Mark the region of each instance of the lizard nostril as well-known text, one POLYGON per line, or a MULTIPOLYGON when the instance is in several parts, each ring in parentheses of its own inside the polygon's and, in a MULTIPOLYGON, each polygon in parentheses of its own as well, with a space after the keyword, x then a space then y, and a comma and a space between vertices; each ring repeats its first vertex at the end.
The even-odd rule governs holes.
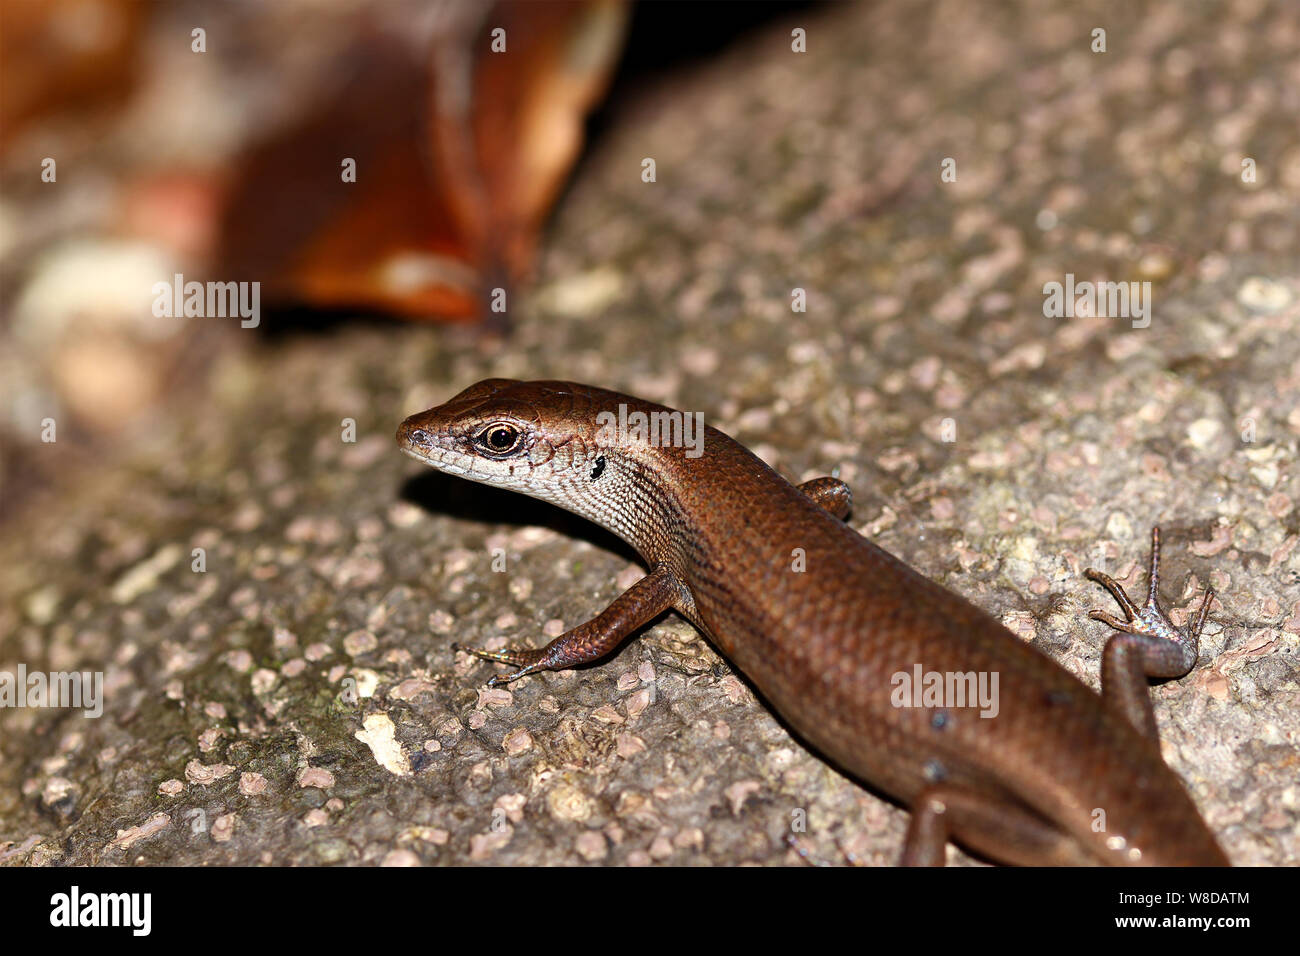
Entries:
POLYGON ((428 433, 421 429, 415 429, 409 433, 409 439, 411 443, 423 446, 427 446, 431 443, 431 439, 428 433))

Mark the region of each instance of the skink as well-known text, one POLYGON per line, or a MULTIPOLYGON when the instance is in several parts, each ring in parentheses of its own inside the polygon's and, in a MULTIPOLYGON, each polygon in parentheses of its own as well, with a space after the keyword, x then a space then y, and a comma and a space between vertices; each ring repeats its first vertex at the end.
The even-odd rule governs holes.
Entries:
POLYGON ((902 856, 903 864, 942 865, 950 839, 991 860, 1016 864, 1227 865, 1227 860, 1182 785, 1162 761, 1146 677, 1180 677, 1194 666, 1212 591, 1185 632, 1174 625, 1157 604, 1159 531, 1153 531, 1148 600, 1138 607, 1112 578, 1090 569, 1085 574, 1111 591, 1125 617, 1093 611, 1091 616, 1116 629, 1103 651, 1101 696, 972 604, 922 576, 848 527, 850 489, 836 478, 819 478, 796 487, 730 437, 705 425, 693 447, 686 440, 691 422, 683 413, 607 390, 567 382, 488 379, 401 423, 396 435, 401 450, 436 469, 552 502, 615 532, 642 554, 650 571, 601 613, 540 648, 471 653, 515 668, 492 683, 596 660, 662 612, 674 608, 712 640, 809 744, 853 775, 900 801, 912 814, 902 856), (996 693, 976 703, 976 687, 996 693))

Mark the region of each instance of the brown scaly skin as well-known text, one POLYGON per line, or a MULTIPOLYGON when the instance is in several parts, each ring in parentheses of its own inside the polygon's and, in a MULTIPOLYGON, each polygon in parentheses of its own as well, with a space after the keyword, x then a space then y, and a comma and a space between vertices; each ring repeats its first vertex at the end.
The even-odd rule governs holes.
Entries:
POLYGON ((1088 576, 1111 590, 1127 616, 1124 622, 1097 611, 1092 615, 1120 630, 1106 645, 1100 697, 1047 657, 1018 639, 987 613, 922 576, 845 525, 850 493, 842 482, 821 478, 797 488, 724 433, 706 427, 702 456, 600 429, 598 412, 671 410, 620 394, 575 383, 490 380, 478 383, 443 405, 406 419, 396 433, 401 450, 439 470, 533 495, 586 517, 626 539, 647 560, 651 571, 604 612, 538 650, 470 653, 516 667, 494 684, 603 657, 632 631, 672 607, 703 631, 808 742, 847 770, 904 803, 913 813, 902 861, 911 864, 942 864, 949 839, 997 861, 1025 864, 1227 865, 1227 861, 1180 782, 1161 760, 1145 677, 1183 675, 1193 666, 1211 594, 1186 634, 1178 630, 1157 606, 1158 532, 1154 534, 1149 603, 1138 609, 1111 578, 1089 569, 1088 576), (893 675, 912 674, 917 663, 926 671, 998 675, 998 712, 985 718, 976 707, 895 707, 893 675))

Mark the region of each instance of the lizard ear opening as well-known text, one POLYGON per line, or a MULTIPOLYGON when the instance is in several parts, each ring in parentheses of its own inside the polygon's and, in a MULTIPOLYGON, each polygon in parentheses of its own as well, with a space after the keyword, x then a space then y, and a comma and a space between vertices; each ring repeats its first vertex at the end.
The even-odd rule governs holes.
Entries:
POLYGON ((590 477, 593 481, 599 478, 605 469, 606 461, 605 456, 599 456, 595 462, 590 477))

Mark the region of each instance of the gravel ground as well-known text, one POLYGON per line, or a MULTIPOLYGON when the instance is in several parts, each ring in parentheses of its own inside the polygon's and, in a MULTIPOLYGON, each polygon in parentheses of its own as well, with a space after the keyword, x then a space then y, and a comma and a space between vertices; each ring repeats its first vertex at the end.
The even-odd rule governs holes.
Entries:
POLYGON ((797 844, 811 860, 891 864, 901 848, 906 812, 832 771, 775 719, 749 685, 684 621, 669 615, 600 665, 484 690, 493 668, 450 650, 453 641, 491 645, 546 640, 598 612, 641 572, 632 554, 600 531, 545 506, 423 472, 393 446, 396 423, 485 376, 573 378, 699 411, 796 480, 836 470, 855 490, 855 528, 981 606, 1095 687, 1105 632, 1085 611, 1111 603, 1080 571, 1098 563, 1140 590, 1150 524, 1165 530, 1165 601, 1185 610, 1208 583, 1219 593, 1193 674, 1152 689, 1166 753, 1235 864, 1300 864, 1300 479, 1300 141, 1300 13, 1289 3, 1070 5, 1004 2, 834 5, 777 25, 633 98, 583 161, 547 238, 538 285, 512 303, 513 335, 504 341, 461 329, 351 325, 327 335, 248 340, 219 358, 200 397, 177 401, 109 457, 69 468, 36 506, 11 521, 0 544, 0 669, 103 670, 104 716, 27 708, 0 710, 0 859, 12 864, 615 863, 804 864, 786 839, 794 815, 807 815, 797 844), (1044 317, 1044 286, 1066 278, 1150 283, 1149 323, 1103 316, 1044 317), (807 29, 807 54, 790 51, 791 28, 807 29), (1091 52, 1093 28, 1106 28, 1107 52, 1091 52), (806 291, 807 311, 791 312, 793 289, 806 291), (641 181, 643 158, 655 159, 656 182, 641 181))

